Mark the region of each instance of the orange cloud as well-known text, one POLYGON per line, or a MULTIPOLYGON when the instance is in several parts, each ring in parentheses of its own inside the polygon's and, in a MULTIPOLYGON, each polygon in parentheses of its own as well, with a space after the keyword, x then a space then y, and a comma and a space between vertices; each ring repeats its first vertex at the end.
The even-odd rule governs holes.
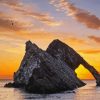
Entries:
POLYGON ((19 20, 18 16, 10 15, 8 15, 8 14, 4 12, 0 12, 0 31, 16 31, 14 32, 18 31, 16 32, 22 31, 26 31, 27 33, 28 28, 32 27, 32 26, 31 22, 25 21, 23 21, 19 20))
POLYGON ((88 54, 95 54, 96 52, 96 54, 99 53, 100 53, 100 50, 91 49, 89 50, 78 50, 78 52, 88 54))
POLYGON ((11 20, 10 19, 5 19, 0 17, 0 30, 5 30, 6 29, 7 30, 19 31, 19 30, 22 30, 24 28, 22 27, 21 23, 18 22, 16 21, 16 22, 15 21, 14 22, 11 20), (13 24, 14 23, 14 24, 13 24))
POLYGON ((87 44, 85 40, 79 38, 73 37, 69 37, 68 39, 71 43, 82 44, 80 45, 87 44))
POLYGON ((88 42, 83 39, 75 37, 76 36, 65 36, 64 35, 63 40, 66 44, 68 44, 73 47, 85 46, 88 45, 88 42))
POLYGON ((13 6, 19 3, 20 0, 0 0, 0 3, 9 4, 9 5, 13 5, 13 6))
POLYGON ((61 10, 68 14, 70 16, 71 16, 77 20, 78 22, 82 23, 89 28, 94 29, 100 29, 100 19, 95 15, 94 15, 87 11, 83 9, 81 9, 77 7, 73 4, 71 3, 67 0, 66 1, 64 0, 51 0, 51 4, 53 4, 56 8, 61 10))
POLYGON ((1 0, 0 2, 1 4, 10 8, 18 13, 21 13, 22 15, 36 19, 43 23, 44 23, 50 26, 57 26, 61 25, 61 22, 56 21, 55 22, 54 17, 50 16, 50 14, 46 13, 42 13, 32 9, 33 8, 29 9, 28 6, 30 5, 26 4, 22 4, 19 0, 15 1, 17 0, 1 0))
POLYGON ((96 42, 96 43, 100 43, 100 37, 95 36, 91 35, 92 36, 88 36, 88 38, 96 42))

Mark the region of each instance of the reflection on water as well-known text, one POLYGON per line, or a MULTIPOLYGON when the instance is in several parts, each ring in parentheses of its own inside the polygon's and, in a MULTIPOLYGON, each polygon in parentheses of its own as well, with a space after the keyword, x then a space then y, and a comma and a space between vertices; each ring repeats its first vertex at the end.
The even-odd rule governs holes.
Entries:
POLYGON ((90 81, 86 82, 87 84, 87 85, 76 90, 75 100, 100 100, 100 96, 99 95, 100 91, 100 87, 99 89, 98 87, 99 91, 97 91, 96 87, 97 89, 95 82, 96 81, 90 81), (97 94, 98 96, 99 97, 96 96, 97 94))
POLYGON ((96 86, 95 81, 84 81, 88 84, 85 86, 75 90, 75 93, 72 92, 70 93, 66 91, 62 93, 50 94, 43 95, 37 94, 31 94, 27 93, 23 90, 15 88, 5 88, 3 87, 5 83, 10 82, 8 81, 0 81, 0 100, 100 100, 100 88, 95 86, 95 84, 96 86))

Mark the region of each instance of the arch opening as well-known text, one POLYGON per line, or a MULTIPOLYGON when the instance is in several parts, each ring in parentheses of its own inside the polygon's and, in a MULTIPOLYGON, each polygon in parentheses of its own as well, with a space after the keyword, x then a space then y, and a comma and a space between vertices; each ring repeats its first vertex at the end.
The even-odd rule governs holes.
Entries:
POLYGON ((90 73, 88 69, 87 69, 82 65, 81 64, 78 66, 79 67, 75 69, 75 73, 77 74, 77 77, 83 80, 95 80, 94 76, 90 73))

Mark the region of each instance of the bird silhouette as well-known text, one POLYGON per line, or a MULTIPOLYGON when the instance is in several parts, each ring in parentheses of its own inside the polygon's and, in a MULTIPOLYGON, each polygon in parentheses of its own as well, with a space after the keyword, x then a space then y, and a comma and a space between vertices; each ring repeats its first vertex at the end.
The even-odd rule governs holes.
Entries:
POLYGON ((14 25, 13 21, 12 23, 12 27, 14 25))

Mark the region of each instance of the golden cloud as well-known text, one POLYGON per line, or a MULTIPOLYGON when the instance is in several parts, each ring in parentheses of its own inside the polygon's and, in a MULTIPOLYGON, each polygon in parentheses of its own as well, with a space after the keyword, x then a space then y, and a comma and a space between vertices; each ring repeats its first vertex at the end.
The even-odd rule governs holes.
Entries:
POLYGON ((88 36, 88 38, 96 42, 96 43, 100 43, 100 37, 95 36, 91 35, 92 36, 88 36))
POLYGON ((87 54, 91 54, 100 53, 100 50, 91 49, 89 50, 79 50, 78 52, 87 54))
POLYGON ((67 43, 72 46, 79 46, 83 45, 81 46, 86 45, 84 46, 88 45, 88 41, 87 43, 84 39, 78 38, 74 36, 64 36, 63 40, 67 45, 67 43))

